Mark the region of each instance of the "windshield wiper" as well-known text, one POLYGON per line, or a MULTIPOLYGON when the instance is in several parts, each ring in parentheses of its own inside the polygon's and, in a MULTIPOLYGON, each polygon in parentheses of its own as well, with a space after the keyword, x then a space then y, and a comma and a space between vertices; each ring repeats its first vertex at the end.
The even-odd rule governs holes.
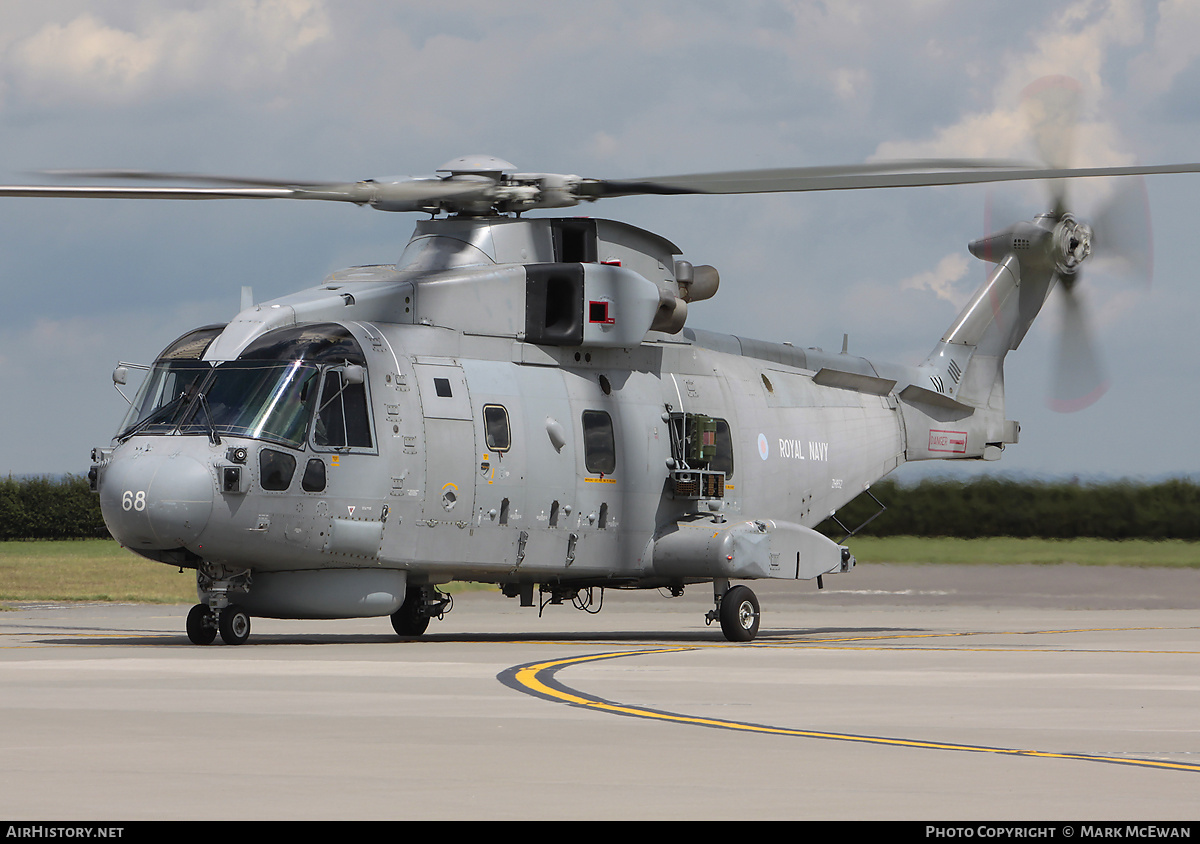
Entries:
POLYGON ((118 442, 124 442, 152 424, 161 423, 170 417, 173 411, 188 395, 182 391, 180 395, 143 419, 135 424, 117 437, 118 442))
POLYGON ((218 445, 222 442, 215 428, 210 411, 208 400, 205 394, 202 391, 199 396, 199 403, 203 411, 211 444, 218 445))

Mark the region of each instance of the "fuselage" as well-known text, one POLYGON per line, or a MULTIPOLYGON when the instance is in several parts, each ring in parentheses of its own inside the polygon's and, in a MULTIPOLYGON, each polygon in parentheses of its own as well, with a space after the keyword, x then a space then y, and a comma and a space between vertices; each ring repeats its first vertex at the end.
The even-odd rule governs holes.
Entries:
MULTIPOLYGON (((969 310, 921 366, 903 366, 686 328, 688 306, 717 292, 717 272, 674 259, 679 249, 656 235, 610 220, 451 219, 422 223, 397 265, 346 269, 315 288, 246 308, 228 324, 196 329, 168 346, 150 369, 112 446, 97 450, 93 474, 108 528, 121 543, 152 560, 196 569, 201 601, 219 610, 232 594, 251 614, 314 617, 394 614, 408 592, 455 580, 491 581, 528 604, 530 588, 649 587, 712 581, 721 595, 731 578, 813 578, 854 565, 847 550, 811 529, 905 460, 993 457, 1015 437, 1015 423, 1004 422, 999 353, 987 345, 989 316, 969 310)), ((999 271, 990 285, 1012 284, 1012 268, 999 271)))
MULTIPOLYGON (((903 420, 895 401, 887 396, 816 384, 807 363, 814 352, 683 330, 680 335, 621 349, 576 350, 533 345, 430 326, 348 322, 341 326, 356 342, 365 372, 360 439, 350 446, 321 439, 318 389, 344 361, 313 364, 302 429, 236 432, 214 408, 215 442, 201 406, 180 423, 128 436, 109 453, 100 490, 102 506, 113 534, 128 547, 174 564, 190 555, 207 561, 270 572, 352 566, 400 568, 431 582, 549 576, 570 580, 635 580, 654 577, 653 541, 660 529, 700 509, 733 520, 750 516, 813 526, 904 460, 903 420), (672 417, 705 416, 715 420, 716 465, 723 476, 723 497, 701 499, 678 495, 669 480, 678 449, 673 450, 672 417), (226 470, 236 470, 237 480, 226 483, 226 470)), ((262 402, 285 403, 274 393, 303 388, 296 382, 260 391, 262 402)), ((274 370, 286 374, 289 361, 280 360, 274 370)))

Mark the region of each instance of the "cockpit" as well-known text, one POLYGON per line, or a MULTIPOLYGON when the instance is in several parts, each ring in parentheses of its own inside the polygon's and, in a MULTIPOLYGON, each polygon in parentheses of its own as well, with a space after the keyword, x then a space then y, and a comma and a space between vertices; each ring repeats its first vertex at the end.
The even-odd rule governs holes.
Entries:
POLYGON ((116 438, 123 441, 136 434, 183 435, 207 435, 215 444, 223 436, 247 437, 297 449, 369 451, 373 446, 365 370, 365 358, 357 341, 343 325, 324 323, 276 329, 257 338, 233 361, 213 362, 202 359, 207 348, 222 331, 224 326, 209 326, 191 331, 167 347, 155 362, 135 398, 116 438))

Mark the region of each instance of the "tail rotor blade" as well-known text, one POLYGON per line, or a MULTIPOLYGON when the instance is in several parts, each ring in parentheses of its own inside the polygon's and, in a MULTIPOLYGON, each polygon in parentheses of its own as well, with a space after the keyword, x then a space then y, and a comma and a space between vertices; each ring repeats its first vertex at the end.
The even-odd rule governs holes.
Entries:
POLYGON ((1153 245, 1148 198, 1143 178, 1122 179, 1116 193, 1108 203, 1092 220, 1094 236, 1096 267, 1103 267, 1111 273, 1133 282, 1149 286, 1153 275, 1153 245))
POLYGON ((1050 397, 1046 403, 1053 411, 1066 413, 1079 411, 1093 404, 1103 396, 1109 385, 1101 362, 1092 341, 1082 302, 1077 291, 1060 279, 1062 293, 1060 297, 1062 320, 1050 397))
MULTIPOLYGON (((1081 110, 1081 88, 1077 80, 1064 76, 1048 76, 1031 83, 1022 93, 1024 110, 1029 121, 1034 142, 1042 161, 1053 170, 1069 168, 1073 156, 1076 130, 1081 110)), ((1059 218, 1068 209, 1066 181, 1060 179, 1046 183, 1052 195, 1054 215, 1059 218)))

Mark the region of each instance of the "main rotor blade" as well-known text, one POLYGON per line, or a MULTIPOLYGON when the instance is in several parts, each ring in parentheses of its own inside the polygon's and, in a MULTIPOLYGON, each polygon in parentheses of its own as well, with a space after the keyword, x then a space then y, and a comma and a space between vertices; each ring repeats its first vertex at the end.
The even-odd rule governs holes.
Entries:
POLYGON ((592 194, 595 198, 617 196, 652 194, 742 194, 777 192, 798 192, 932 186, 1071 178, 1200 172, 1200 163, 1084 168, 990 168, 902 172, 865 172, 860 168, 828 168, 829 172, 814 174, 812 168, 791 168, 668 176, 619 181, 603 180, 594 183, 594 195, 587 182, 582 187, 581 193, 592 194))
POLYGON ((206 180, 220 184, 244 184, 265 186, 212 188, 190 187, 74 186, 23 185, 19 186, 0 186, 0 196, 66 198, 101 198, 197 200, 210 199, 300 199, 350 202, 358 204, 417 203, 486 192, 494 186, 491 181, 424 179, 395 182, 366 182, 317 184, 300 186, 265 183, 250 179, 239 180, 223 177, 210 177, 206 180))
POLYGON ((1019 162, 959 159, 877 162, 862 165, 752 170, 655 177, 631 180, 580 179, 574 176, 542 176, 562 183, 542 205, 541 189, 532 182, 513 183, 490 174, 457 173, 449 178, 426 177, 386 181, 365 180, 351 183, 318 182, 294 183, 268 179, 138 171, 75 171, 74 175, 89 178, 199 182, 212 187, 184 185, 178 187, 117 185, 92 187, 31 185, 0 186, 0 196, 97 198, 186 199, 281 198, 348 202, 392 211, 478 211, 481 204, 495 204, 501 211, 566 206, 578 202, 618 196, 692 194, 742 194, 914 187, 1109 176, 1200 172, 1199 163, 1067 169, 1037 166, 1019 162))
POLYGON ((344 182, 308 182, 297 180, 285 180, 254 177, 226 176, 211 174, 120 169, 55 169, 38 171, 34 175, 47 176, 59 179, 107 179, 131 181, 160 181, 189 182, 203 184, 241 185, 263 187, 316 187, 324 185, 345 184, 344 182))
POLYGON ((0 196, 64 198, 119 198, 142 199, 172 199, 295 198, 295 190, 274 188, 193 188, 106 186, 23 186, 0 186, 0 196))

